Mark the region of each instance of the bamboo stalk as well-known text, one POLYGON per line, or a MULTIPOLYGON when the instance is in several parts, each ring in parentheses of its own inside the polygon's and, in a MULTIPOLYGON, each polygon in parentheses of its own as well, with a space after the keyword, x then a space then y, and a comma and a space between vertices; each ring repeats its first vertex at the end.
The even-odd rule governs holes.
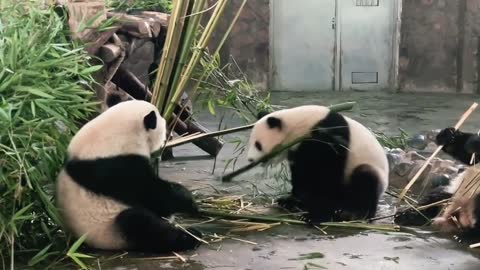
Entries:
MULTIPOLYGON (((235 177, 253 168, 259 164, 263 163, 269 160, 286 150, 302 141, 306 138, 305 136, 297 139, 286 145, 278 146, 276 150, 264 156, 258 160, 254 162, 250 163, 245 166, 240 168, 237 170, 225 175, 221 176, 222 182, 229 182, 235 177)), ((342 103, 334 105, 329 106, 330 110, 333 112, 345 111, 350 109, 354 106, 355 102, 345 102, 347 103, 342 103)))
MULTIPOLYGON (((204 216, 211 217, 219 217, 229 219, 245 219, 254 221, 271 222, 278 222, 299 225, 309 225, 305 222, 300 220, 289 219, 267 216, 246 215, 236 214, 227 213, 219 211, 200 209, 200 213, 204 216)), ((338 227, 346 228, 363 229, 370 229, 386 231, 399 231, 401 226, 393 225, 371 224, 360 222, 323 222, 315 225, 319 226, 338 227)))
MULTIPOLYGON (((415 183, 422 173, 430 163, 433 158, 440 152, 443 147, 443 145, 442 145, 437 147, 437 148, 433 153, 425 162, 423 165, 414 176, 401 192, 398 197, 398 200, 397 205, 399 205, 404 197, 408 191, 413 185, 415 183)), ((475 101, 470 107, 462 116, 455 126, 455 130, 458 130, 465 121, 476 108, 478 105, 475 101)))
POLYGON ((173 11, 169 21, 169 26, 167 31, 167 35, 161 60, 158 69, 153 91, 152 99, 151 103, 161 110, 165 102, 165 98, 167 94, 170 77, 174 63, 181 36, 185 18, 185 15, 187 11, 189 0, 176 0, 174 3, 173 11))
POLYGON ((185 144, 194 141, 210 137, 215 137, 237 132, 250 129, 254 126, 254 124, 251 124, 247 125, 218 131, 207 133, 194 134, 169 141, 165 146, 166 147, 173 147, 185 144))
MULTIPOLYGON (((229 26, 227 30, 215 51, 212 58, 206 66, 210 66, 213 62, 215 58, 214 56, 218 54, 222 48, 229 35, 240 15, 247 1, 248 0, 244 0, 238 10, 234 18, 229 26)), ((192 93, 194 93, 195 94, 201 83, 204 79, 208 72, 208 69, 204 69, 202 73, 196 82, 192 89, 192 93)))
MULTIPOLYGON (((156 151, 151 155, 154 157, 160 155, 164 148, 169 148, 174 147, 198 140, 211 137, 215 137, 237 132, 253 128, 254 124, 250 124, 248 125, 242 126, 229 129, 222 130, 208 133, 201 133, 193 134, 182 137, 172 140, 166 143, 166 144, 163 148, 156 151)), ((330 110, 336 112, 344 111, 352 109, 356 102, 344 102, 346 103, 341 103, 329 106, 330 110)))
MULTIPOLYGON (((214 61, 215 57, 214 56, 220 53, 220 49, 221 50, 229 35, 240 15, 247 1, 248 0, 244 0, 243 2, 237 11, 237 12, 234 18, 230 24, 228 28, 218 45, 212 57, 206 66, 210 66, 214 61)), ((195 98, 197 94, 197 90, 204 79, 208 72, 208 68, 204 68, 202 73, 198 79, 195 79, 196 82, 192 89, 191 93, 192 99, 196 99, 195 98)), ((180 113, 182 113, 185 108, 186 107, 182 107, 180 113)), ((208 74, 207 78, 211 75, 209 74, 208 74)))
MULTIPOLYGON (((185 40, 183 43, 177 67, 174 73, 174 76, 171 85, 170 89, 177 89, 178 82, 182 74, 186 68, 186 64, 188 56, 192 53, 192 49, 194 46, 194 39, 197 33, 198 29, 200 25, 200 21, 203 15, 203 12, 201 12, 205 5, 205 0, 196 0, 194 4, 192 9, 191 14, 196 14, 191 18, 189 18, 185 35, 185 40)), ((166 100, 171 100, 171 92, 166 100)))
POLYGON ((168 123, 171 119, 173 111, 176 105, 179 101, 184 90, 187 84, 190 79, 195 67, 199 62, 204 51, 207 46, 210 39, 213 33, 213 31, 216 27, 225 8, 227 1, 225 0, 219 0, 218 4, 214 11, 210 20, 205 28, 205 30, 202 34, 198 43, 198 47, 194 50, 189 62, 186 68, 181 77, 177 87, 173 89, 173 94, 172 98, 168 101, 167 108, 165 111, 164 117, 168 123))

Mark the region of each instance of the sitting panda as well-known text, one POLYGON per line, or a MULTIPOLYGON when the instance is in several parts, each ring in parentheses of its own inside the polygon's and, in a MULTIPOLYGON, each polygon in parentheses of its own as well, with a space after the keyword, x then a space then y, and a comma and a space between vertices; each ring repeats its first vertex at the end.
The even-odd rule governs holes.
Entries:
POLYGON ((249 162, 255 162, 273 151, 277 146, 289 144, 304 136, 308 137, 289 149, 287 156, 290 168, 292 189, 291 194, 278 200, 278 205, 291 210, 298 208, 307 212, 303 217, 305 221, 312 223, 336 220, 369 219, 375 216, 379 199, 388 186, 389 167, 385 151, 376 138, 368 129, 353 119, 331 111, 328 107, 312 105, 308 105, 276 111, 269 114, 261 113, 252 130, 248 145, 247 157, 249 162))
POLYGON ((472 154, 476 153, 476 162, 480 156, 480 137, 475 134, 462 132, 450 127, 442 130, 436 137, 436 144, 444 146, 443 151, 459 161, 469 166, 455 178, 450 181, 447 185, 434 187, 419 203, 419 206, 431 204, 446 199, 451 199, 451 202, 441 214, 442 206, 431 207, 419 212, 413 209, 408 210, 397 214, 394 222, 400 225, 419 226, 429 222, 426 218, 433 219, 433 225, 443 232, 457 233, 459 238, 472 239, 480 239, 480 222, 476 222, 480 217, 480 195, 478 191, 478 187, 473 184, 480 175, 480 168, 478 164, 470 164, 472 154))
MULTIPOLYGON (((132 100, 115 104, 82 127, 72 139, 68 147, 68 159, 57 180, 56 200, 66 226, 77 238, 86 234, 86 244, 93 248, 108 250, 129 250, 153 253, 160 253, 193 249, 199 245, 198 240, 164 219, 175 213, 198 214, 198 208, 189 191, 181 185, 158 178, 150 164, 150 154, 164 145, 166 138, 166 124, 155 106, 145 101, 132 100)), ((199 232, 192 230, 193 235, 200 236, 199 232)))

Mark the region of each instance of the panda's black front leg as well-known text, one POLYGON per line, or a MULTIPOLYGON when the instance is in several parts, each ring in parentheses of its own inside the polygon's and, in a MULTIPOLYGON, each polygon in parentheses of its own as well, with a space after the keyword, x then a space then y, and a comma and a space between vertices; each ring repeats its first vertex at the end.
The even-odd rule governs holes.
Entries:
MULTIPOLYGON (((477 134, 462 132, 453 128, 453 127, 442 129, 442 131, 436 136, 436 144, 444 146, 443 151, 465 164, 470 165, 472 154, 480 155, 480 138, 477 134)), ((475 161, 475 163, 478 163, 478 157, 475 161)))
POLYGON ((284 196, 277 199, 277 204, 286 210, 294 212, 302 209, 300 200, 295 197, 293 196, 295 195, 289 194, 291 195, 284 196))
MULTIPOLYGON (((158 216, 145 209, 139 208, 129 208, 120 213, 115 220, 115 224, 124 238, 128 245, 128 249, 142 252, 165 253, 175 251, 183 251, 197 248, 201 243, 189 234, 158 216)), ((189 232, 197 237, 201 238, 202 234, 198 231, 194 229, 188 229, 189 232)))
POLYGON ((199 209, 197 204, 194 198, 192 193, 185 187, 183 185, 158 178, 156 182, 163 187, 158 190, 156 196, 159 199, 155 205, 151 206, 156 209, 161 216, 168 216, 175 213, 183 213, 195 216, 199 215, 199 209))
POLYGON ((302 220, 311 225, 313 225, 324 222, 332 221, 335 213, 335 209, 328 206, 329 205, 323 204, 324 205, 323 207, 321 203, 315 207, 311 207, 306 211, 309 211, 301 216, 301 220, 302 220))

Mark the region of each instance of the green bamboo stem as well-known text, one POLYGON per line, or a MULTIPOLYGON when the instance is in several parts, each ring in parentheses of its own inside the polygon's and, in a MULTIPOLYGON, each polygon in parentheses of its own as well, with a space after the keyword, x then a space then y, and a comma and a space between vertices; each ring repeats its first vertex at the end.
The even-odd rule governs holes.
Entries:
POLYGON ((178 103, 187 84, 190 79, 193 72, 196 66, 200 60, 204 50, 207 46, 210 39, 213 33, 214 28, 215 29, 226 6, 227 0, 219 0, 219 2, 199 41, 198 46, 193 52, 193 54, 186 68, 184 73, 182 75, 178 85, 173 91, 173 95, 168 104, 164 116, 164 117, 168 123, 170 121, 175 107, 178 103))
MULTIPOLYGON (((225 175, 221 176, 222 182, 229 182, 235 177, 251 169, 260 164, 268 161, 282 152, 297 144, 307 138, 306 136, 297 139, 285 145, 278 146, 275 150, 256 161, 248 164, 246 166, 242 167, 237 170, 225 175)), ((345 102, 347 103, 342 103, 334 105, 329 106, 330 110, 334 112, 349 110, 353 108, 355 102, 345 102)))
POLYGON ((183 27, 188 6, 190 0, 176 0, 174 3, 173 12, 170 18, 169 27, 168 26, 166 41, 164 47, 164 51, 158 69, 153 91, 151 102, 160 110, 163 108, 167 94, 170 77, 173 68, 177 50, 178 49, 183 27))
MULTIPOLYGON (((267 216, 250 215, 234 214, 228 213, 221 211, 208 210, 204 209, 200 209, 200 214, 207 217, 218 217, 228 219, 245 219, 253 221, 268 222, 278 222, 297 225, 309 225, 305 221, 290 219, 267 216)), ((321 222, 323 223, 313 224, 319 226, 338 227, 343 228, 362 229, 366 229, 382 231, 400 231, 400 226, 394 225, 370 224, 362 222, 321 222)))
MULTIPOLYGON (((228 28, 222 39, 219 44, 216 50, 212 55, 212 59, 208 62, 207 67, 211 65, 215 59, 215 55, 218 54, 226 41, 229 35, 240 15, 247 1, 248 0, 244 0, 238 10, 234 18, 228 28)), ((192 93, 195 94, 201 83, 204 79, 208 73, 208 69, 204 68, 203 72, 197 80, 195 84, 192 89, 192 93)), ((208 75, 207 78, 209 77, 208 75)))
MULTIPOLYGON (((192 49, 194 46, 194 39, 196 35, 199 28, 201 19, 203 15, 202 9, 205 7, 206 0, 195 0, 191 13, 191 14, 195 14, 189 19, 185 35, 185 41, 183 42, 181 51, 177 67, 174 73, 174 77, 169 89, 177 89, 178 82, 182 73, 185 71, 188 57, 191 55, 192 49)), ((166 100, 170 100, 172 94, 171 92, 166 100)))
MULTIPOLYGON (((162 152, 164 148, 169 148, 174 147, 188 143, 193 141, 202 139, 210 137, 215 137, 237 132, 253 128, 254 124, 251 124, 243 126, 223 130, 207 133, 199 134, 191 137, 187 139, 185 138, 180 138, 169 141, 165 146, 155 152, 150 156, 155 157, 159 156, 162 152)), ((336 112, 349 110, 353 108, 355 102, 346 102, 329 106, 330 110, 336 112)), ((243 172, 236 171, 238 174, 234 175, 235 176, 243 172)), ((229 176, 232 177, 234 176, 229 176)))

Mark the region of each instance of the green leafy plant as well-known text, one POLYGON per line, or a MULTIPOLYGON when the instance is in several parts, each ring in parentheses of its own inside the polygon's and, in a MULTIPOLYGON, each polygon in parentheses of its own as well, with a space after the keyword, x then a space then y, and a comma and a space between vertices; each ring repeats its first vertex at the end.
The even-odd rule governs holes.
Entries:
POLYGON ((94 81, 91 74, 102 67, 89 64, 90 58, 80 45, 70 42, 68 31, 64 28, 65 22, 51 9, 41 10, 38 2, 21 0, 1 8, 0 25, 0 266, 5 266, 7 262, 13 269, 16 256, 20 253, 22 258, 28 260, 28 266, 35 266, 60 255, 67 248, 65 235, 60 229, 61 220, 53 203, 54 182, 66 155, 66 148, 80 121, 88 119, 96 110, 96 104, 93 100, 93 91, 87 89, 94 81))

